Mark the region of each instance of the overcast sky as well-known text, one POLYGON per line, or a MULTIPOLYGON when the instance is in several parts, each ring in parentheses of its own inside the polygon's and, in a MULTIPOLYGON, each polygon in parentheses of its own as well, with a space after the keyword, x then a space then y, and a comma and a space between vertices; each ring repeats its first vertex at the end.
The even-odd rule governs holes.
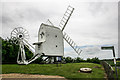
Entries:
MULTIPOLYGON (((31 44, 38 41, 38 30, 41 24, 42 23, 46 23, 47 19, 49 19, 57 28, 60 22, 60 21, 68 6, 69 5, 70 5, 75 8, 75 9, 67 25, 66 26, 64 31, 80 46, 83 51, 79 57, 85 58, 83 59, 97 57, 101 59, 112 58, 112 56, 113 56, 111 51, 103 51, 99 48, 102 46, 105 46, 114 45, 116 50, 116 56, 118 57, 117 49, 118 39, 118 3, 116 2, 104 2, 104 0, 101 0, 101 2, 94 2, 96 1, 90 2, 80 2, 80 0, 51 0, 53 1, 47 0, 39 0, 39 2, 15 2, 17 1, 9 2, 3 2, 2 5, 2 14, 0 17, 1 19, 2 17, 2 34, 0 34, 3 38, 10 37, 10 34, 13 29, 17 27, 22 27, 26 29, 29 33, 30 37, 29 41, 31 44)), ((64 45, 65 52, 64 50, 65 56, 77 57, 78 56, 70 46, 64 41, 65 47, 64 45)), ((109 0, 112 1, 114 0, 109 0)))

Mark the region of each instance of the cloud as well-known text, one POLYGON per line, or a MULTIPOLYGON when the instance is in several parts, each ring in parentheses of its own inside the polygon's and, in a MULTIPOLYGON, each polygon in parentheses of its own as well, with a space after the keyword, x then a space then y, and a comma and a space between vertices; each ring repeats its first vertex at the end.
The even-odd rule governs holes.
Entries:
MULTIPOLYGON (((79 46, 92 45, 98 45, 113 44, 117 44, 118 38, 118 23, 117 8, 117 3, 111 2, 81 2, 74 0, 76 1, 53 1, 53 2, 44 0, 46 1, 41 1, 37 3, 31 2, 12 2, 6 2, 2 3, 2 16, 1 15, 0 17, 2 17, 2 35, 0 35, 4 38, 10 36, 11 31, 16 27, 22 27, 28 30, 30 37, 29 41, 31 44, 35 42, 37 42, 38 31, 41 23, 44 22, 44 23, 48 20, 46 19, 50 19, 53 24, 58 27, 57 25, 58 25, 68 5, 74 6, 75 9, 67 25, 66 26, 64 31, 68 33, 68 34, 78 45, 79 46)), ((95 47, 87 46, 88 47, 83 49, 86 51, 79 56, 84 58, 98 56, 102 57, 101 53, 97 47, 95 47)), ((78 56, 72 49, 71 47, 69 50, 69 46, 65 41, 65 56, 70 55, 76 57, 74 56, 78 56)), ((107 57, 107 55, 104 54, 103 58, 105 58, 107 57)), ((111 56, 108 56, 110 59, 111 56)), ((108 53, 109 55, 109 52, 105 52, 108 53)))
MULTIPOLYGON (((4 22, 9 22, 9 24, 12 23, 21 23, 19 22, 24 23, 28 22, 31 23, 29 22, 35 23, 36 21, 40 21, 45 20, 43 19, 49 17, 49 15, 47 15, 40 11, 39 8, 32 7, 29 5, 25 3, 8 3, 10 4, 6 3, 3 3, 3 7, 2 5, 3 9, 3 13, 2 11, 3 15, 2 14, 3 22, 4 25, 4 22), (10 12, 12 13, 9 13, 10 12)), ((34 3, 33 5, 35 5, 34 3)))
POLYGON ((13 21, 10 17, 3 15, 2 16, 2 24, 9 24, 10 22, 14 22, 13 21))
POLYGON ((96 1, 93 5, 90 1, 90 3, 85 3, 83 7, 83 4, 78 6, 83 8, 81 9, 82 8, 77 8, 77 12, 72 14, 74 15, 72 16, 78 16, 75 18, 71 18, 69 23, 67 25, 65 29, 65 30, 72 38, 73 39, 79 44, 85 45, 90 44, 88 45, 96 44, 115 43, 116 43, 118 38, 117 39, 118 33, 118 29, 117 22, 118 24, 117 8, 117 3, 108 3, 110 2, 102 3, 98 3, 100 2, 96 3, 96 1), (95 10, 94 11, 92 10, 91 9, 91 8, 95 10), (106 9, 108 10, 104 10, 104 8, 106 9), (100 9, 97 9, 98 8, 100 9))
POLYGON ((79 56, 71 47, 69 47, 65 48, 65 54, 64 52, 65 57, 68 57, 69 56, 73 58, 78 57, 78 56, 84 59, 98 57, 100 59, 113 59, 113 54, 112 50, 101 50, 101 46, 114 46, 115 48, 115 55, 117 59, 118 57, 118 47, 117 49, 118 46, 114 44, 109 45, 107 44, 105 45, 90 45, 80 46, 80 47, 82 51, 79 56))

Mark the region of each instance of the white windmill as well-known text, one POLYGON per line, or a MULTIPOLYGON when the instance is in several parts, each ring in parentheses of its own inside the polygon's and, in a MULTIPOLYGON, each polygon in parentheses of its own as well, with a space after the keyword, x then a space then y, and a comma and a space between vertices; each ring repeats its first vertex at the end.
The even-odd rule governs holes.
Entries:
POLYGON ((56 27, 51 23, 51 25, 46 24, 42 23, 39 29, 38 36, 38 42, 34 43, 35 47, 35 52, 34 52, 30 49, 34 49, 34 47, 33 47, 28 43, 26 39, 28 34, 25 34, 28 32, 24 29, 22 28, 16 28, 11 32, 11 36, 12 38, 16 38, 18 41, 20 46, 20 50, 19 51, 17 60, 18 64, 28 64, 40 57, 42 55, 49 57, 45 59, 45 60, 55 57, 59 57, 64 56, 64 48, 63 37, 67 43, 73 48, 78 55, 80 54, 82 50, 77 46, 75 42, 66 34, 68 33, 63 32, 64 29, 74 10, 74 8, 70 6, 69 5, 59 25, 60 28, 56 27), (24 44, 34 55, 30 60, 26 60, 24 48, 24 44), (19 60, 19 56, 21 53, 21 60, 19 60))

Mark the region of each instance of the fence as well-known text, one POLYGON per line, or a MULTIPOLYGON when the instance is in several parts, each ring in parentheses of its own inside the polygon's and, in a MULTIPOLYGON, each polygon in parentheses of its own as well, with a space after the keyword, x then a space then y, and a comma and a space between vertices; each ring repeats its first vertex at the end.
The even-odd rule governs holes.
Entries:
POLYGON ((113 76, 114 72, 114 71, 110 64, 109 65, 106 61, 102 61, 101 63, 103 66, 107 75, 108 80, 115 80, 114 75, 113 76))

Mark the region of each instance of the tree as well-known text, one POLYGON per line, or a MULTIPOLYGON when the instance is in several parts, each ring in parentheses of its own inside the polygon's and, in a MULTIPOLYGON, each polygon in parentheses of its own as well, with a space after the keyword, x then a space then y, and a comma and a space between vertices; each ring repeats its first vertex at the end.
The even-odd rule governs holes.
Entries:
MULTIPOLYGON (((13 40, 8 38, 6 39, 1 39, 2 41, 2 61, 3 65, 5 63, 16 63, 17 58, 18 54, 19 46, 16 42, 15 44, 15 39, 13 40)), ((27 60, 31 59, 33 55, 31 51, 25 46, 24 47, 26 56, 26 60, 27 60)), ((34 60, 34 63, 39 63, 43 61, 42 57, 38 58, 35 62, 34 60)))
POLYGON ((86 61, 82 59, 83 58, 78 57, 76 58, 75 58, 74 62, 77 63, 86 61))
POLYGON ((99 65, 100 61, 99 58, 96 57, 91 59, 89 58, 87 58, 87 62, 96 63, 98 63, 99 65))
POLYGON ((74 60, 70 57, 66 57, 65 59, 66 63, 72 63, 73 61, 74 60))

